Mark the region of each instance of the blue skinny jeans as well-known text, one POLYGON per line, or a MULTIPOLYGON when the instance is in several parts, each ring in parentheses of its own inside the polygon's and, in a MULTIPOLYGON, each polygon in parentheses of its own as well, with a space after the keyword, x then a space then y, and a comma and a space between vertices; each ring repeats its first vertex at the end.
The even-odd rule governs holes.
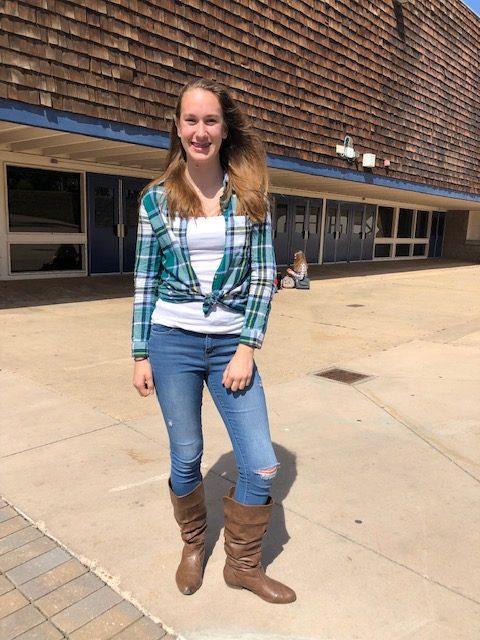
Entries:
POLYGON ((186 495, 196 488, 202 479, 200 467, 203 451, 203 438, 201 418, 202 395, 205 382, 226 426, 232 445, 238 471, 238 477, 234 497, 238 502, 249 505, 266 504, 278 464, 271 441, 265 398, 260 376, 255 365, 251 383, 245 390, 234 392, 226 389, 221 382, 224 371, 236 350, 240 338, 236 335, 221 335, 205 334, 154 324, 151 329, 149 344, 149 357, 152 368, 156 392, 168 432, 170 444, 171 476, 170 480, 173 492, 178 496, 186 495))

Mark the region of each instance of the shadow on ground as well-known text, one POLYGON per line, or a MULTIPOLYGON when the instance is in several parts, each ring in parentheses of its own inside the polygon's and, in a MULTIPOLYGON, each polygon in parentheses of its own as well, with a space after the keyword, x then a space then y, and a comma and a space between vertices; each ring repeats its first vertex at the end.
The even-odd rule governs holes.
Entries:
MULTIPOLYGON (((296 455, 282 446, 274 443, 274 449, 280 466, 278 474, 274 482, 272 494, 275 503, 268 532, 265 538, 263 546, 262 563, 265 568, 279 556, 282 552, 284 547, 290 539, 286 526, 284 510, 282 504, 289 492, 297 476, 296 455)), ((220 541, 221 530, 224 524, 223 517, 223 503, 221 496, 217 495, 212 499, 216 492, 215 488, 218 484, 218 476, 230 480, 234 485, 234 479, 237 475, 235 459, 232 451, 221 456, 218 460, 209 470, 204 479, 208 505, 208 523, 206 545, 206 561, 210 557, 216 544, 219 543, 223 545, 223 537, 220 541)))
MULTIPOLYGON (((60 278, 0 281, 0 309, 7 309, 108 299, 133 297, 133 274, 121 275, 60 278)), ((330 279, 407 272, 416 272, 426 270, 465 267, 475 263, 441 259, 429 259, 427 260, 407 260, 378 262, 372 261, 340 264, 314 265, 309 267, 310 280, 326 280, 330 279)), ((278 267, 278 272, 285 274, 286 267, 278 267)))

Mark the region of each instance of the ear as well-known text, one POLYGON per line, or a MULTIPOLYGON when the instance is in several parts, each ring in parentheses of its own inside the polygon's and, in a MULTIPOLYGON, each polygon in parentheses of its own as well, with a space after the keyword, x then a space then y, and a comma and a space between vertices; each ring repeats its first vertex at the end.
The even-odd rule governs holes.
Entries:
POLYGON ((179 125, 178 121, 176 117, 174 117, 174 122, 176 130, 177 136, 180 137, 179 129, 179 125))
POLYGON ((228 130, 226 125, 224 124, 223 123, 222 138, 222 139, 226 139, 228 136, 228 130))

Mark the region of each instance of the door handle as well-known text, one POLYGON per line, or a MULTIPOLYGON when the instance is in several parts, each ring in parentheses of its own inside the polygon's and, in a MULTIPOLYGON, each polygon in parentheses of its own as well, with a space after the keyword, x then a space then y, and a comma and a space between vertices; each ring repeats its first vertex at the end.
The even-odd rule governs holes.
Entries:
POLYGON ((122 223, 118 223, 116 226, 116 234, 118 238, 124 238, 125 236, 125 225, 122 223))

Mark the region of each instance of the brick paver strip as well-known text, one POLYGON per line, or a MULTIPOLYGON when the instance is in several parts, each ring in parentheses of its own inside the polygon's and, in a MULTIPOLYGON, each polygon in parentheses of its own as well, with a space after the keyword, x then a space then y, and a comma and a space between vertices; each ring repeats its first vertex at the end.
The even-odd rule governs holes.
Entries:
POLYGON ((43 535, 36 527, 29 526, 0 539, 0 554, 8 553, 12 550, 22 546, 27 543, 35 539, 42 537, 43 535))
POLYGON ((9 592, 10 590, 14 589, 14 585, 4 576, 0 574, 0 595, 2 595, 5 593, 9 592))
POLYGON ((45 619, 39 611, 33 605, 29 605, 0 620, 0 636, 1 640, 11 640, 15 639, 22 633, 36 626, 45 621, 45 619))
POLYGON ((46 536, 42 536, 20 547, 0 556, 0 570, 5 572, 22 564, 38 556, 43 554, 57 546, 55 542, 46 536))
POLYGON ((136 607, 124 599, 54 541, 33 526, 4 501, 0 499, 0 640, 114 640, 176 640, 160 626, 142 614, 136 607))
POLYGON ((40 575, 64 562, 71 557, 67 552, 60 548, 55 548, 11 570, 6 572, 7 577, 15 584, 19 585, 40 575))
POLYGON ((47 621, 35 627, 15 638, 15 640, 62 640, 66 637, 48 621, 47 621))
POLYGON ((103 581, 92 573, 87 573, 62 586, 41 598, 36 600, 35 604, 47 617, 51 617, 70 606, 82 600, 104 586, 103 581))
POLYGON ((29 526, 29 522, 20 516, 16 516, 11 518, 0 524, 0 539, 11 534, 16 532, 29 526))
POLYGON ((167 636, 165 630, 160 625, 156 624, 150 619, 146 617, 142 617, 142 618, 125 629, 125 630, 114 636, 113 640, 173 640, 173 636, 167 636))
POLYGON ((109 587, 105 586, 99 590, 56 615, 52 619, 53 624, 63 631, 64 633, 69 634, 86 624, 121 601, 121 597, 109 587))
POLYGON ((0 522, 3 522, 13 517, 17 516, 17 514, 14 509, 13 510, 10 506, 7 506, 0 508, 0 522))
POLYGON ((143 616, 141 612, 129 602, 123 601, 96 618, 89 623, 80 628, 68 636, 72 640, 91 640, 95 637, 95 640, 110 640, 116 634, 130 625, 143 616))
POLYGON ((80 576, 88 572, 87 568, 74 558, 66 562, 43 574, 23 584, 18 587, 24 595, 25 595, 31 600, 36 600, 40 598, 80 576))
POLYGON ((16 590, 14 590, 0 596, 0 619, 5 617, 29 604, 29 602, 21 593, 16 590))

